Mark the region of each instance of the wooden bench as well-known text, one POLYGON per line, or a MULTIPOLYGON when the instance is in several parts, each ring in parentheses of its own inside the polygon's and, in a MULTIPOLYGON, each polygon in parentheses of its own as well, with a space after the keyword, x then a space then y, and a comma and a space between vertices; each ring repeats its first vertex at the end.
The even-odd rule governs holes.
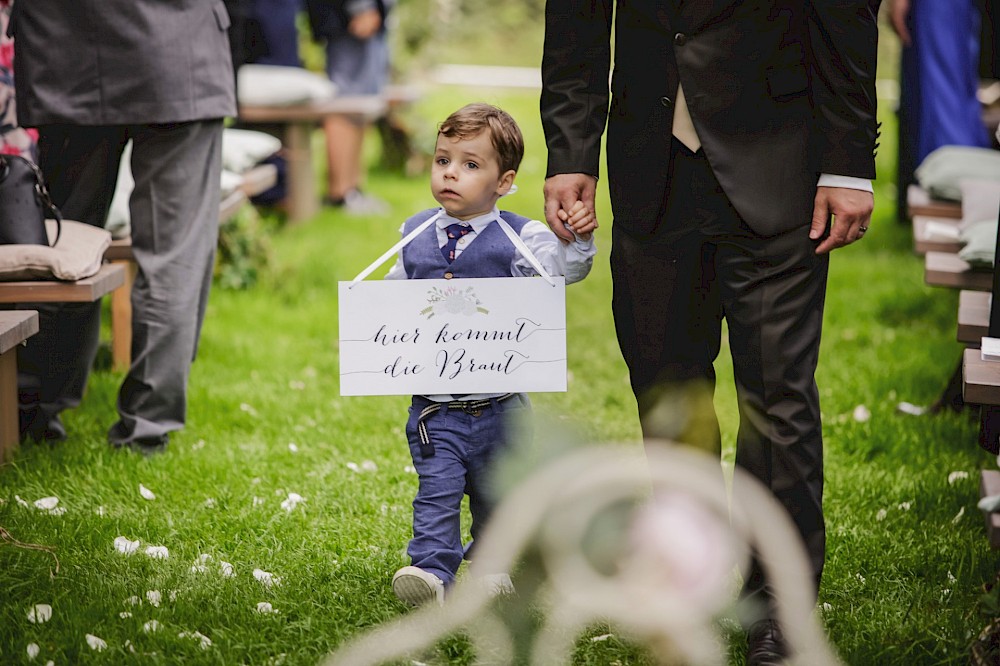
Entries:
POLYGON ((993 274, 991 270, 975 269, 967 262, 959 258, 957 254, 951 253, 930 251, 925 254, 925 283, 930 286, 935 286, 982 291, 990 291, 992 287, 993 274))
MULTIPOLYGON (((118 371, 127 371, 131 364, 132 318, 131 293, 137 269, 134 259, 130 237, 112 241, 104 256, 105 260, 124 269, 124 281, 123 288, 115 290, 111 297, 111 355, 112 369, 118 371)), ((254 176, 245 179, 242 187, 228 195, 220 204, 219 222, 223 222, 235 215, 248 200, 248 192, 259 193, 273 186, 277 177, 277 169, 272 165, 262 165, 251 170, 254 176)))
POLYGON ((0 462, 6 461, 18 445, 19 433, 16 347, 39 331, 39 320, 37 311, 25 310, 0 310, 0 462))
POLYGON ((419 98, 420 91, 412 86, 399 85, 388 87, 382 95, 338 96, 326 100, 288 106, 257 106, 241 105, 239 112, 239 124, 277 135, 282 141, 287 167, 285 208, 290 222, 296 222, 311 218, 318 212, 320 199, 317 190, 316 160, 312 148, 312 131, 328 117, 350 115, 374 119, 384 116, 391 110, 411 103, 419 98))
POLYGON ((957 253, 963 246, 958 237, 960 220, 951 218, 935 218, 919 215, 913 217, 913 230, 914 254, 923 255, 931 251, 957 253))
POLYGON ((991 292, 962 290, 959 296, 958 321, 957 340, 965 344, 979 346, 981 339, 988 334, 989 321, 992 296, 991 292))
POLYGON ((908 187, 907 194, 907 210, 911 219, 917 216, 940 218, 962 219, 962 207, 960 202, 941 200, 932 198, 929 193, 918 185, 913 184, 908 187))
MULTIPOLYGON (((980 499, 993 496, 1000 495, 1000 471, 996 470, 981 470, 980 485, 980 499)), ((996 512, 988 513, 984 512, 987 535, 990 546, 994 549, 1000 549, 1000 512, 996 512)))

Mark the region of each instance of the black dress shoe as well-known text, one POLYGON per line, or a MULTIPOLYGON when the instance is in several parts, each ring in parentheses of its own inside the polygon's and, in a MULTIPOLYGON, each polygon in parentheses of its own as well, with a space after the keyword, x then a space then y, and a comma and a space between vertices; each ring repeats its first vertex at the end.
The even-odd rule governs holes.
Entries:
POLYGON ((746 666, 780 666, 784 664, 787 653, 787 648, 781 631, 776 621, 772 620, 762 620, 751 626, 748 632, 747 640, 748 644, 746 666))
POLYGON ((111 445, 114 449, 119 449, 126 448, 132 451, 137 452, 147 457, 165 453, 169 442, 169 434, 164 434, 159 436, 140 438, 125 442, 112 442, 111 445))

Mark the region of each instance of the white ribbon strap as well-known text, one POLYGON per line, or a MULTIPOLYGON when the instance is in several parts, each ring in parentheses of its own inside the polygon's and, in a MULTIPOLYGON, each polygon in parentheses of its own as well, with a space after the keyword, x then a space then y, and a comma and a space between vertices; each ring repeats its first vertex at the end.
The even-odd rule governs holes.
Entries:
POLYGON ((388 250, 354 278, 348 288, 351 288, 359 282, 363 280, 373 272, 388 259, 393 256, 409 243, 444 214, 443 209, 436 214, 430 217, 398 242, 388 250))
POLYGON ((524 257, 539 274, 543 278, 552 286, 555 286, 555 282, 548 274, 534 255, 519 236, 514 231, 499 215, 496 220, 501 228, 511 241, 520 254, 524 257))

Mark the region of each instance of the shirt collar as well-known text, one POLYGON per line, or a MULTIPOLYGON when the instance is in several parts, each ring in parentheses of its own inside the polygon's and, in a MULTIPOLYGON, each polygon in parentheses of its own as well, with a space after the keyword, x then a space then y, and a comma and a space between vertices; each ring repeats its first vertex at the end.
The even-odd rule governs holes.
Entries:
POLYGON ((466 220, 459 220, 450 216, 444 210, 436 222, 437 229, 444 229, 448 226, 455 223, 471 226, 475 233, 480 233, 491 223, 499 217, 499 211, 495 206, 491 211, 479 216, 466 220))

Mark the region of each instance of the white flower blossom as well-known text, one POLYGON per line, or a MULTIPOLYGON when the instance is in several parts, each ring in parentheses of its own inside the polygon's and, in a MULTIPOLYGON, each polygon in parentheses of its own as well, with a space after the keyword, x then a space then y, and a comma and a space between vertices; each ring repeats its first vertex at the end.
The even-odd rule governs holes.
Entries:
POLYGON ((966 471, 952 471, 948 476, 948 483, 953 484, 959 480, 967 479, 969 477, 969 473, 966 471))
POLYGON ((51 605, 45 604, 36 604, 29 609, 27 616, 28 621, 35 624, 41 624, 46 622, 52 617, 52 609, 51 605))
POLYGON ((267 602, 259 602, 256 607, 256 612, 262 614, 271 614, 276 612, 273 607, 271 603, 267 602))
POLYGON ((949 584, 953 585, 957 582, 957 578, 951 573, 950 569, 947 573, 947 579, 949 583, 949 584))
POLYGON ((167 548, 163 546, 148 546, 145 550, 145 554, 151 558, 156 559, 166 559, 170 556, 167 548))
POLYGON ((95 510, 96 516, 97 514, 100 518, 106 515, 106 510, 104 506, 98 506, 95 510))
POLYGON ((207 649, 212 646, 212 641, 206 636, 197 631, 192 632, 180 632, 178 635, 179 638, 189 638, 199 640, 201 649, 207 649))
POLYGON ((347 464, 346 462, 346 467, 352 471, 356 472, 360 472, 360 468, 357 463, 353 462, 348 462, 347 464))
POLYGON ((102 639, 94 635, 90 634, 86 634, 85 638, 87 643, 92 650, 97 651, 104 651, 107 647, 107 643, 102 639))
POLYGON ((909 502, 903 502, 899 504, 897 508, 903 511, 909 511, 913 503, 909 502))
POLYGON ((253 577, 266 587, 278 586, 281 582, 281 578, 273 575, 272 573, 257 568, 253 570, 253 577))
POLYGON ((866 579, 862 574, 858 573, 856 575, 856 579, 862 584, 866 584, 866 579))
POLYGON ((372 472, 376 472, 378 469, 377 465, 374 461, 370 460, 366 460, 362 462, 361 467, 364 471, 372 472))
POLYGON ((136 552, 140 546, 140 542, 137 540, 130 540, 123 536, 117 536, 114 541, 114 546, 117 551, 123 554, 130 555, 136 552))
POLYGON ((25 508, 31 508, 30 504, 18 495, 15 495, 15 499, 17 503, 21 506, 25 508))
POLYGON ((140 482, 139 487, 139 492, 142 497, 147 500, 151 501, 156 499, 156 495, 150 490, 142 484, 140 482))
POLYGON ((306 501, 302 496, 294 492, 290 492, 285 500, 281 504, 281 508, 288 512, 293 511, 299 503, 306 501))
POLYGON ((160 628, 160 624, 156 619, 145 622, 143 626, 143 631, 146 633, 152 633, 158 631, 160 628))
POLYGON ((129 611, 123 611, 119 613, 120 620, 121 619, 128 619, 132 617, 133 617, 133 613, 129 611))
POLYGON ((40 647, 35 643, 29 643, 26 649, 27 655, 29 660, 33 660, 37 657, 40 652, 40 647))
POLYGON ((592 637, 590 642, 601 642, 606 641, 615 636, 609 633, 608 634, 604 634, 592 637))
POLYGON ((882 508, 877 512, 876 516, 876 520, 879 521, 883 521, 887 517, 888 513, 886 509, 882 508))
POLYGON ((141 605, 142 601, 138 596, 133 595, 126 599, 124 603, 128 605, 134 606, 141 605))
POLYGON ((148 590, 145 595, 147 600, 152 606, 157 607, 160 605, 162 598, 160 591, 156 590, 148 590))
POLYGON ((257 496, 252 497, 252 506, 255 507, 262 505, 265 501, 264 499, 257 496))
POLYGON ((220 574, 224 577, 231 578, 235 576, 233 565, 225 561, 220 561, 220 574))
POLYGON ((58 497, 52 496, 41 498, 34 502, 34 505, 37 509, 45 511, 51 511, 56 508, 59 502, 58 497))
POLYGON ((868 408, 864 405, 859 405, 854 408, 852 416, 856 422, 863 423, 869 421, 871 417, 871 413, 868 408))
POLYGON ((242 411, 252 416, 257 416, 257 412, 254 407, 246 403, 241 403, 240 407, 241 411, 242 411))
POLYGON ((296 453, 300 450, 299 449, 296 443, 292 442, 288 444, 288 448, 291 453, 296 453))
POLYGON ((407 465, 405 466, 404 467, 404 472, 409 474, 416 473, 415 467, 411 465, 407 465))
POLYGON ((822 609, 824 613, 833 611, 833 605, 828 602, 824 602, 822 605, 822 609))

